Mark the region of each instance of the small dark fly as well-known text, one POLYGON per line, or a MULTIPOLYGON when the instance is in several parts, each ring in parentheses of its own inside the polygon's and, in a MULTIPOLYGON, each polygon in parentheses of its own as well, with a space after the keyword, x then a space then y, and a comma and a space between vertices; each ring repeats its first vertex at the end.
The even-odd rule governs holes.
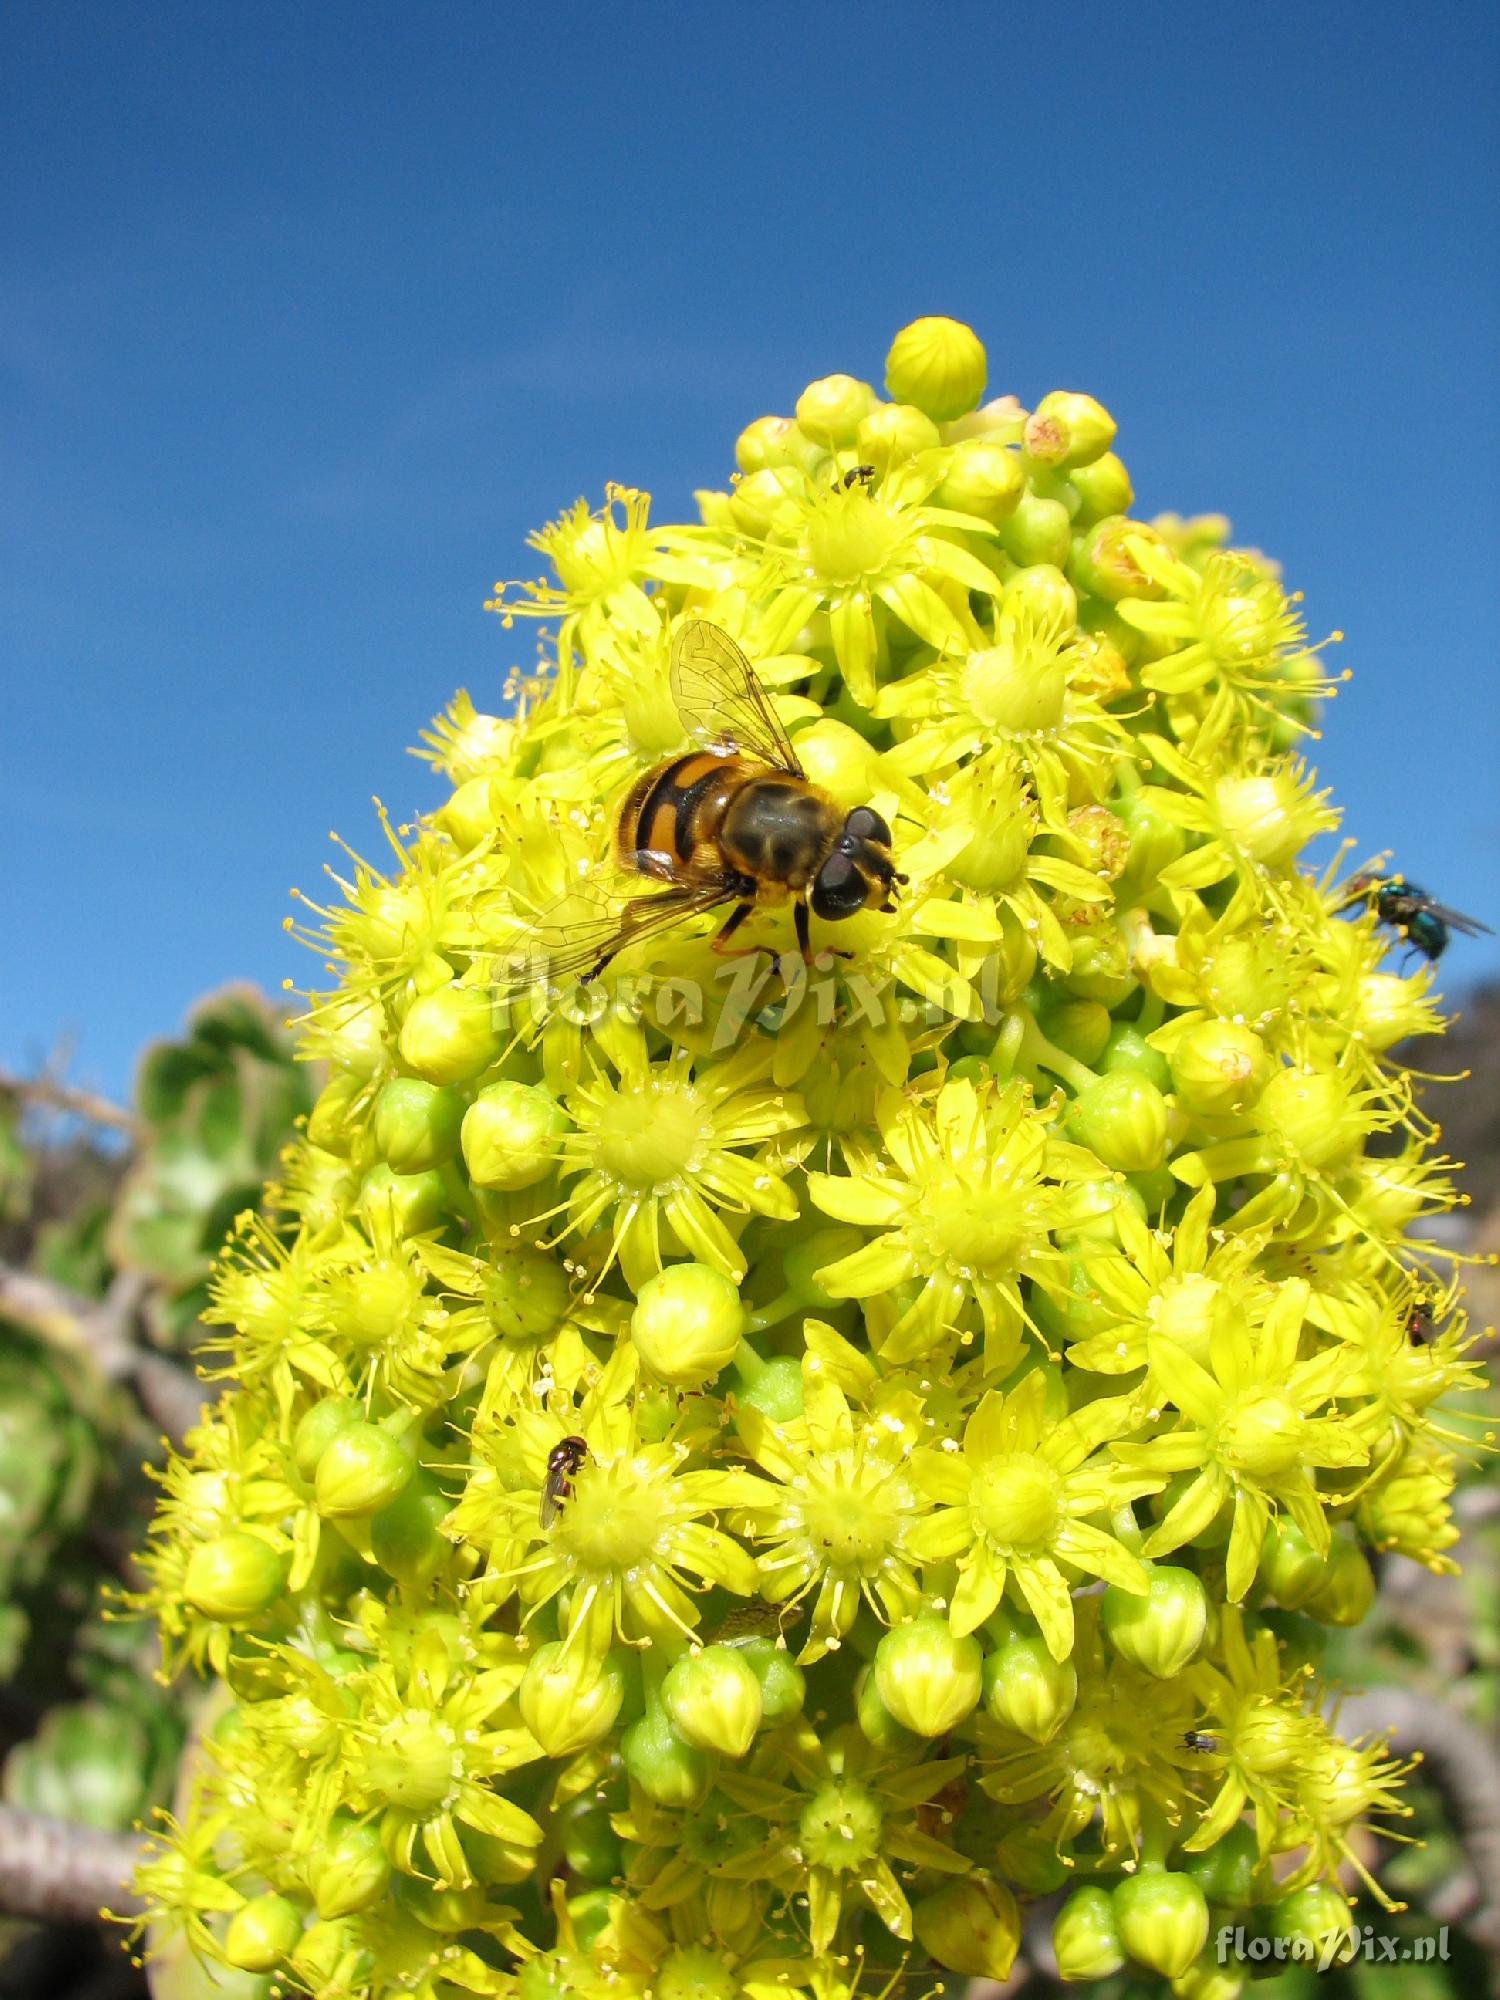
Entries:
POLYGON ((1406 1330, 1409 1341, 1415 1346, 1424 1346, 1430 1344, 1436 1336, 1436 1323, 1426 1302, 1418 1300, 1413 1303, 1408 1312, 1406 1320, 1406 1330))
POLYGON ((1212 1733, 1189 1728, 1182 1736, 1182 1747, 1197 1754, 1216 1754, 1220 1747, 1219 1738, 1212 1733))
POLYGON ((867 485, 873 481, 876 475, 876 466, 867 464, 860 464, 854 466, 844 473, 841 484, 845 490, 850 490, 856 483, 867 485))
POLYGON ((539 1517, 540 1527, 545 1530, 551 1528, 558 1518, 563 1504, 572 1492, 572 1481, 589 1456, 587 1442, 579 1436, 566 1436, 556 1444, 549 1455, 542 1490, 539 1517))
POLYGON ((1489 926, 1437 902, 1425 890, 1400 875, 1381 877, 1369 874, 1354 875, 1349 884, 1350 894, 1344 908, 1362 900, 1374 910, 1378 920, 1396 932, 1407 945, 1435 963, 1446 949, 1453 931, 1466 935, 1492 934, 1489 926))

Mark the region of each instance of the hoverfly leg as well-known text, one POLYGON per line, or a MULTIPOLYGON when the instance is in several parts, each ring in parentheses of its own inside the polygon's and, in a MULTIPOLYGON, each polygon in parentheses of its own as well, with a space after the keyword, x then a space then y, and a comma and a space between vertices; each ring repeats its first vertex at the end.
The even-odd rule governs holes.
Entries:
POLYGON ((754 907, 753 901, 740 901, 734 908, 712 941, 712 951, 722 954, 728 941, 750 915, 754 907))
POLYGON ((810 927, 808 906, 804 900, 798 899, 794 906, 794 923, 797 942, 804 964, 810 968, 812 964, 812 955, 810 945, 810 927))

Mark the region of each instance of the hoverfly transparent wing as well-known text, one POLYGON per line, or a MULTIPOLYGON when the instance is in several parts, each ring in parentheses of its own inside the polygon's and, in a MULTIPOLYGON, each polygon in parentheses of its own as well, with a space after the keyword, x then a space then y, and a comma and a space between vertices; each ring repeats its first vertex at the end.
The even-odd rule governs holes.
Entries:
POLYGON ((513 995, 542 983, 564 985, 573 979, 587 985, 626 947, 732 899, 736 892, 726 877, 717 875, 675 884, 658 892, 625 898, 609 897, 593 884, 579 884, 549 909, 517 939, 509 954, 497 954, 491 973, 500 994, 513 995))
POLYGON ((1480 921, 1432 900, 1424 898, 1421 907, 1435 916, 1453 930, 1468 936, 1495 935, 1492 928, 1480 921))
POLYGON ((795 777, 805 776, 790 740, 742 651, 728 635, 708 621, 695 619, 683 624, 673 637, 668 685, 687 732, 704 748, 724 755, 739 751, 795 777))

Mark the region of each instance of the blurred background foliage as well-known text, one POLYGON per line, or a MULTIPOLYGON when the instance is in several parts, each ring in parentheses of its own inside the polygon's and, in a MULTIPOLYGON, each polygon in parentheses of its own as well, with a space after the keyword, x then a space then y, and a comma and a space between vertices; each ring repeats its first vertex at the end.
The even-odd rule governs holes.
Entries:
MULTIPOLYGON (((0 1079, 0 1795, 5 1805, 109 1832, 124 1832, 169 1799, 188 1717, 181 1696, 155 1681, 155 1639, 149 1628, 108 1618, 107 1597, 125 1584, 150 1511, 163 1431, 180 1436, 208 1389, 191 1374, 194 1352, 208 1334, 206 1275, 235 1216, 259 1205, 296 1120, 307 1113, 319 1079, 293 1056, 277 1010, 251 988, 228 987, 194 1006, 181 1036, 145 1050, 129 1107, 110 1105, 49 1075, 0 1079)), ((1409 1910, 1392 1918, 1362 1902, 1353 1917, 1404 1945, 1446 1928, 1447 1960, 1393 1963, 1375 1956, 1325 1973, 1267 1963, 1252 1990, 1272 2000, 1462 2000, 1497 1988, 1492 1888, 1500 1865, 1500 1795, 1473 1766, 1474 1745, 1500 1750, 1500 1492, 1488 1451, 1472 1452, 1455 1510, 1464 1530, 1459 1575, 1432 1575, 1401 1558, 1376 1558, 1381 1588, 1374 1612, 1353 1632, 1318 1627, 1328 1679, 1408 1704, 1428 1757, 1411 1788, 1410 1844, 1374 1846, 1362 1857, 1409 1910)), ((1414 1070, 1463 1080, 1429 1095, 1472 1202, 1450 1219, 1450 1248, 1479 1258, 1500 1248, 1500 984, 1474 992, 1448 1036, 1401 1052, 1414 1070)), ((111 1934, 81 1926, 47 1927, 0 1916, 0 2000, 137 2000, 145 1986, 111 1934)), ((1065 1991, 1051 1976, 1043 1920, 1005 1991, 1038 2000, 1065 1991)), ((1482 1261, 1468 1269, 1471 1327, 1492 1330, 1500 1316, 1500 1277, 1482 1261)), ((1107 2000, 1164 2000, 1162 1983, 1122 1979, 1096 1990, 1107 2000)), ((1500 1414, 1494 1391, 1469 1403, 1483 1421, 1500 1414)))

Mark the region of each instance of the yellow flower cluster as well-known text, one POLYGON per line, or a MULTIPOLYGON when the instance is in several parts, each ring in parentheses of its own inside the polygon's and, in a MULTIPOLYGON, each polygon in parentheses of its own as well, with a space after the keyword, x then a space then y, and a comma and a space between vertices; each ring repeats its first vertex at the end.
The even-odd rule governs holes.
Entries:
POLYGON ((338 984, 310 998, 302 1046, 329 1074, 265 1220, 246 1221, 214 1280, 226 1393, 167 1472, 139 1603, 159 1620, 167 1664, 219 1678, 180 1803, 142 1874, 153 1951, 199 1954, 236 1993, 749 2000, 874 1990, 892 1973, 1006 1975, 1027 1899, 1063 1892, 1055 1943, 1069 1977, 1145 1967, 1193 1994, 1211 1920, 1335 1928, 1363 1822, 1399 1810, 1397 1765, 1332 1729, 1316 1670, 1320 1630, 1364 1616, 1382 1549, 1447 1568, 1456 1434, 1443 1402, 1477 1383, 1459 1299, 1435 1277, 1420 1224, 1457 1199, 1390 1047, 1435 1025, 1429 971, 1388 972, 1373 908, 1298 859, 1337 819, 1299 755, 1327 684, 1296 608, 1263 558, 1226 549, 1221 522, 1138 521, 1108 413, 1082 393, 984 402, 985 351, 969 328, 930 318, 897 335, 885 387, 835 374, 741 433, 729 486, 699 494, 700 523, 659 528, 637 491, 568 512, 535 538, 556 580, 496 592, 502 621, 545 620, 553 657, 491 718, 461 695, 424 740, 450 796, 308 922, 338 984), (696 748, 673 657, 694 620, 728 636, 825 809, 885 825, 900 888, 794 943, 786 899, 759 897, 729 956, 709 949, 719 911, 642 924, 592 980, 611 922, 614 815, 635 780, 696 748), (526 985, 505 972, 527 950, 555 975, 526 985))

